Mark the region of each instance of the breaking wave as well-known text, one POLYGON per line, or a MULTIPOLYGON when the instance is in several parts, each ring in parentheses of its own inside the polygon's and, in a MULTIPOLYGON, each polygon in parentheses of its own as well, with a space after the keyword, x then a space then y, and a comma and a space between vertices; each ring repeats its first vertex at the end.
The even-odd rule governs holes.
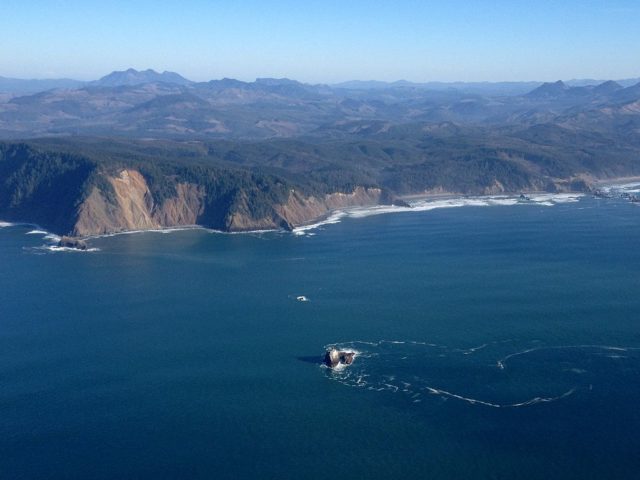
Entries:
POLYGON ((184 225, 186 226, 172 227, 160 228, 156 229, 136 230, 129 230, 88 236, 87 239, 93 239, 108 238, 120 236, 125 235, 131 235, 147 233, 151 233, 168 234, 176 232, 184 231, 197 230, 208 230, 203 227, 196 225, 184 225))
POLYGON ((61 237, 55 234, 44 231, 45 230, 36 229, 28 232, 25 234, 34 235, 38 234, 43 235, 42 239, 47 243, 43 245, 34 247, 22 247, 26 250, 34 253, 41 254, 48 252, 52 252, 56 253, 63 252, 69 252, 88 253, 100 251, 100 249, 95 247, 87 248, 83 250, 75 248, 66 247, 62 247, 57 244, 61 241, 61 237))
POLYGON ((51 233, 47 233, 43 238, 43 239, 48 241, 57 243, 58 242, 61 240, 61 237, 57 235, 51 233))
POLYGON ((342 218, 348 215, 348 211, 336 211, 329 216, 325 219, 315 223, 294 228, 292 231, 295 235, 313 235, 309 232, 318 228, 325 225, 335 224, 340 222, 342 218))
POLYGON ((368 207, 357 207, 336 211, 324 220, 311 224, 294 228, 292 232, 296 235, 309 235, 311 231, 326 225, 339 223, 344 218, 362 218, 377 215, 395 213, 421 212, 444 208, 456 208, 468 206, 479 207, 525 205, 552 206, 559 204, 576 202, 585 195, 576 193, 550 194, 545 193, 519 197, 506 195, 465 197, 437 198, 432 197, 409 201, 410 207, 387 205, 380 205, 368 207))
POLYGON ((325 346, 346 350, 358 351, 357 361, 340 371, 324 369, 328 379, 347 386, 373 392, 384 392, 402 395, 408 402, 416 404, 435 399, 439 401, 452 400, 472 405, 494 408, 518 408, 559 401, 580 392, 589 392, 618 374, 636 374, 640 365, 640 348, 597 345, 544 346, 531 342, 527 348, 518 349, 515 341, 511 340, 491 342, 468 348, 457 348, 421 341, 382 340, 377 342, 355 341, 332 344, 325 346))
POLYGON ((631 183, 615 184, 603 185, 601 188, 602 191, 606 193, 616 194, 625 193, 640 193, 640 182, 629 182, 631 183))
POLYGON ((77 248, 62 247, 55 245, 44 245, 32 248, 35 250, 54 252, 80 252, 78 253, 95 252, 100 251, 100 248, 88 248, 84 250, 76 249, 77 248))

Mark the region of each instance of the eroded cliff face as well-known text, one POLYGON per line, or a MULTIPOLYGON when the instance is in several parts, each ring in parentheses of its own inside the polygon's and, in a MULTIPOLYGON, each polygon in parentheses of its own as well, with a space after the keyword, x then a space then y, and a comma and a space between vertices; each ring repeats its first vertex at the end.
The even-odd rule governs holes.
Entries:
POLYGON ((344 193, 338 192, 325 195, 321 197, 309 196, 306 197, 294 191, 290 193, 288 201, 285 204, 276 206, 276 211, 293 226, 299 226, 325 216, 333 210, 359 206, 367 206, 376 205, 380 203, 382 199, 382 190, 378 188, 371 188, 357 187, 352 193, 344 193))
POLYGON ((138 171, 126 169, 120 172, 118 176, 105 176, 112 188, 113 192, 105 192, 94 186, 87 198, 83 201, 78 210, 78 217, 73 234, 79 236, 85 236, 136 230, 147 230, 186 225, 195 225, 204 208, 204 193, 202 188, 192 184, 180 183, 176 185, 176 196, 168 198, 160 205, 155 204, 146 180, 138 171))
MULTIPOLYGON (((77 219, 72 230, 59 233, 82 237, 127 231, 146 230, 196 225, 228 231, 239 231, 289 229, 312 222, 328 215, 332 210, 361 206, 368 206, 390 203, 390 197, 380 188, 357 187, 350 193, 337 192, 323 195, 305 195, 292 188, 284 202, 251 201, 251 191, 238 190, 224 198, 213 198, 214 194, 207 192, 204 186, 184 182, 175 184, 175 193, 159 203, 155 202, 145 177, 136 169, 124 169, 115 175, 102 174, 104 182, 97 182, 77 209, 77 219)), ((582 179, 576 178, 544 185, 546 191, 561 191, 588 188, 582 179)), ((483 190, 483 194, 501 194, 508 190, 497 181, 483 190)), ((439 189, 437 193, 452 193, 439 189)))
POLYGON ((372 188, 356 187, 352 193, 343 193, 339 192, 318 196, 305 196, 293 190, 289 194, 287 201, 281 204, 274 204, 267 215, 256 217, 243 201, 232 213, 226 226, 229 231, 242 231, 268 229, 290 229, 313 221, 323 217, 333 210, 357 206, 369 206, 379 204, 382 197, 382 191, 378 188, 372 188))
POLYGON ((287 201, 281 204, 264 205, 259 215, 250 208, 246 192, 239 192, 231 204, 224 206, 208 198, 204 187, 190 183, 177 183, 175 194, 159 204, 155 203, 148 184, 143 175, 133 169, 123 169, 116 176, 104 176, 111 188, 102 190, 97 186, 93 186, 90 193, 78 208, 77 219, 72 234, 81 237, 126 231, 147 230, 201 224, 206 227, 218 228, 230 231, 241 231, 271 229, 290 229, 325 216, 332 210, 357 206, 377 205, 382 200, 382 191, 378 188, 357 187, 352 193, 333 193, 321 196, 306 196, 291 189, 287 201), (224 219, 221 225, 208 225, 202 221, 207 208, 225 208, 217 217, 224 219))

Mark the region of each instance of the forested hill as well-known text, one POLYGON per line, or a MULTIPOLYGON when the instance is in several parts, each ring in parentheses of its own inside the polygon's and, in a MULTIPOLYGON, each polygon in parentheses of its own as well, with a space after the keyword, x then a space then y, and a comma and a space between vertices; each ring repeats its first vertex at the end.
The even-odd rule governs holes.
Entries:
POLYGON ((253 83, 228 79, 194 83, 174 73, 127 70, 74 88, 54 89, 30 95, 0 97, 0 181, 0 219, 36 222, 54 231, 79 235, 196 224, 224 230, 291 227, 316 219, 339 207, 395 202, 401 195, 440 192, 482 194, 509 192, 587 190, 592 179, 640 175, 640 84, 609 82, 578 86, 557 82, 537 86, 529 92, 503 93, 453 88, 439 89, 407 83, 371 85, 359 83, 340 86, 309 85, 286 79, 259 79, 253 83))
POLYGON ((338 135, 331 139, 276 139, 254 142, 215 141, 211 142, 195 141, 184 142, 93 138, 49 139, 0 144, 0 219, 35 222, 56 232, 83 236, 117 231, 197 224, 221 230, 236 231, 269 228, 290 228, 325 215, 334 208, 395 202, 400 195, 435 192, 482 194, 509 192, 587 190, 590 178, 640 174, 637 150, 632 144, 610 146, 597 137, 585 139, 586 146, 578 150, 567 144, 553 144, 552 140, 567 134, 561 130, 530 129, 507 134, 485 134, 474 129, 463 132, 451 125, 430 126, 413 125, 387 129, 383 132, 344 136, 338 135))

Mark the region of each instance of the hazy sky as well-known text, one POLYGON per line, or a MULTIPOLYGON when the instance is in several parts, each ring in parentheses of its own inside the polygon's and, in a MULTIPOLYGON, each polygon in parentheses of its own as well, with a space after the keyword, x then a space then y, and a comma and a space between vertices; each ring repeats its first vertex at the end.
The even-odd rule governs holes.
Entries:
POLYGON ((132 68, 176 71, 196 81, 230 76, 248 81, 261 76, 294 78, 306 82, 333 82, 354 79, 445 81, 549 80, 579 78, 624 78, 640 76, 640 0, 577 1, 459 0, 428 1, 292 0, 258 1, 173 0, 85 1, 69 0, 1 0, 0 5, 0 76, 27 78, 64 77, 95 79, 113 70, 132 68))

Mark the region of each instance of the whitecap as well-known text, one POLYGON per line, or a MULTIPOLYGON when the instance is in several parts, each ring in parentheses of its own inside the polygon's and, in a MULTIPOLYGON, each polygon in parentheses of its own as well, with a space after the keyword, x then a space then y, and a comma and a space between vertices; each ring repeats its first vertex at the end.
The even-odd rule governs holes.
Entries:
POLYGON ((35 229, 36 230, 32 230, 26 233, 28 235, 47 235, 48 233, 47 231, 35 229))
POLYGON ((10 227, 15 225, 15 224, 8 222, 0 221, 0 228, 10 227))
POLYGON ((51 233, 44 235, 43 239, 48 240, 55 243, 60 242, 61 238, 60 236, 51 233))

